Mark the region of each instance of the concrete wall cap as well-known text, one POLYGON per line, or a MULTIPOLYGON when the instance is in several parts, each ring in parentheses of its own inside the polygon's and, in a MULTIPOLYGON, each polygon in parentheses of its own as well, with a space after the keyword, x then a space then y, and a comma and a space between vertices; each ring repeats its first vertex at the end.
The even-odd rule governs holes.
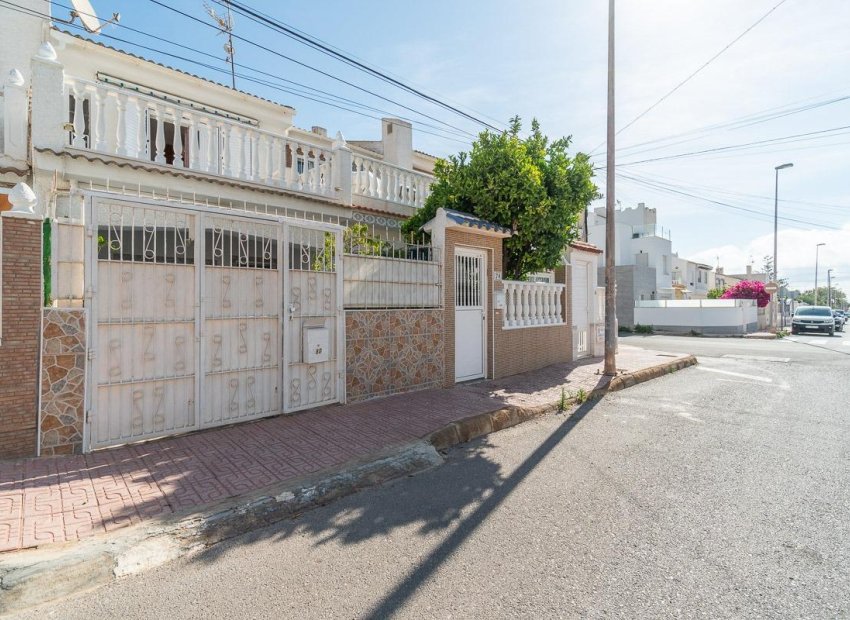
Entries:
POLYGON ((56 61, 58 57, 56 50, 50 42, 45 42, 40 45, 36 55, 36 58, 43 60, 52 61, 56 61))
POLYGON ((3 212, 3 217, 20 217, 32 219, 42 219, 41 214, 36 212, 36 207, 38 203, 37 197, 31 188, 26 183, 20 182, 13 187, 9 194, 9 200, 12 205, 12 210, 3 212))
POLYGON ((6 86, 23 86, 25 82, 24 78, 21 72, 17 69, 12 69, 9 73, 6 80, 6 86))
POLYGON ((341 131, 337 131, 332 147, 334 149, 345 149, 350 150, 344 137, 341 131))

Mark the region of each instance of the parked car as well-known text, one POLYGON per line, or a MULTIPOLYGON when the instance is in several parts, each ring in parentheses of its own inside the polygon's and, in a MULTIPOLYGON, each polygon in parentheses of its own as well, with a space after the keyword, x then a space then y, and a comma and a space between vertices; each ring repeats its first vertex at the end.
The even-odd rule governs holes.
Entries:
POLYGON ((833 310, 833 315, 835 323, 835 329, 838 331, 843 331, 846 321, 846 317, 843 311, 837 310, 833 310))
POLYGON ((802 306, 797 308, 792 318, 792 334, 807 333, 816 331, 826 333, 833 337, 836 327, 836 320, 833 314, 832 309, 826 306, 802 306))

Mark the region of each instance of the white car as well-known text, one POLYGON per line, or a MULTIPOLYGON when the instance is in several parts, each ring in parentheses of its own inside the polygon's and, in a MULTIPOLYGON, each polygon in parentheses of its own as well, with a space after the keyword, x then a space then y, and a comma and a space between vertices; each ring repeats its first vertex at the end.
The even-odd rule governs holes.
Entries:
POLYGON ((815 332, 821 332, 826 333, 830 336, 833 336, 836 328, 836 322, 832 312, 832 309, 826 306, 802 306, 797 308, 792 318, 792 323, 791 328, 792 334, 815 332))

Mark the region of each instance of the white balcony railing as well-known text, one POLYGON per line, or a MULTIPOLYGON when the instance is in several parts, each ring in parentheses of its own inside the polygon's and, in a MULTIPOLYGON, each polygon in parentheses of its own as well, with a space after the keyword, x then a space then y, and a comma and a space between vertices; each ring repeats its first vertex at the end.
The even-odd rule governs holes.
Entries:
POLYGON ((565 284, 554 284, 535 282, 504 281, 505 303, 504 328, 519 328, 543 325, 564 324, 562 297, 565 288, 565 284))
POLYGON ((191 170, 274 187, 328 197, 350 205, 353 198, 361 197, 419 208, 423 206, 434 178, 361 155, 353 155, 347 148, 340 151, 296 139, 286 134, 275 134, 260 129, 254 121, 187 102, 160 98, 101 82, 94 82, 65 76, 66 143, 69 147, 156 164, 191 170), (337 175, 351 167, 351 183, 334 177, 334 166, 341 166, 337 175))
POLYGON ((405 205, 416 208, 422 207, 428 194, 432 181, 431 177, 395 166, 378 160, 356 154, 352 159, 352 195, 384 200, 405 205))
POLYGON ((319 146, 263 131, 253 125, 193 107, 184 106, 97 82, 65 78, 69 120, 68 145, 75 148, 218 175, 317 195, 332 195, 332 151, 319 146))

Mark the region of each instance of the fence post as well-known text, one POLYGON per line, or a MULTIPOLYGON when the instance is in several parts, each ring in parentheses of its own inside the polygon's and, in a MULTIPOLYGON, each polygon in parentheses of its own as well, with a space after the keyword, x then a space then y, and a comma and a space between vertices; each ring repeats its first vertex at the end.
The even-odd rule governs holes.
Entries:
POLYGON ((333 188, 341 204, 348 206, 352 205, 352 154, 341 132, 337 132, 336 137, 332 146, 333 151, 332 160, 332 172, 333 188))

